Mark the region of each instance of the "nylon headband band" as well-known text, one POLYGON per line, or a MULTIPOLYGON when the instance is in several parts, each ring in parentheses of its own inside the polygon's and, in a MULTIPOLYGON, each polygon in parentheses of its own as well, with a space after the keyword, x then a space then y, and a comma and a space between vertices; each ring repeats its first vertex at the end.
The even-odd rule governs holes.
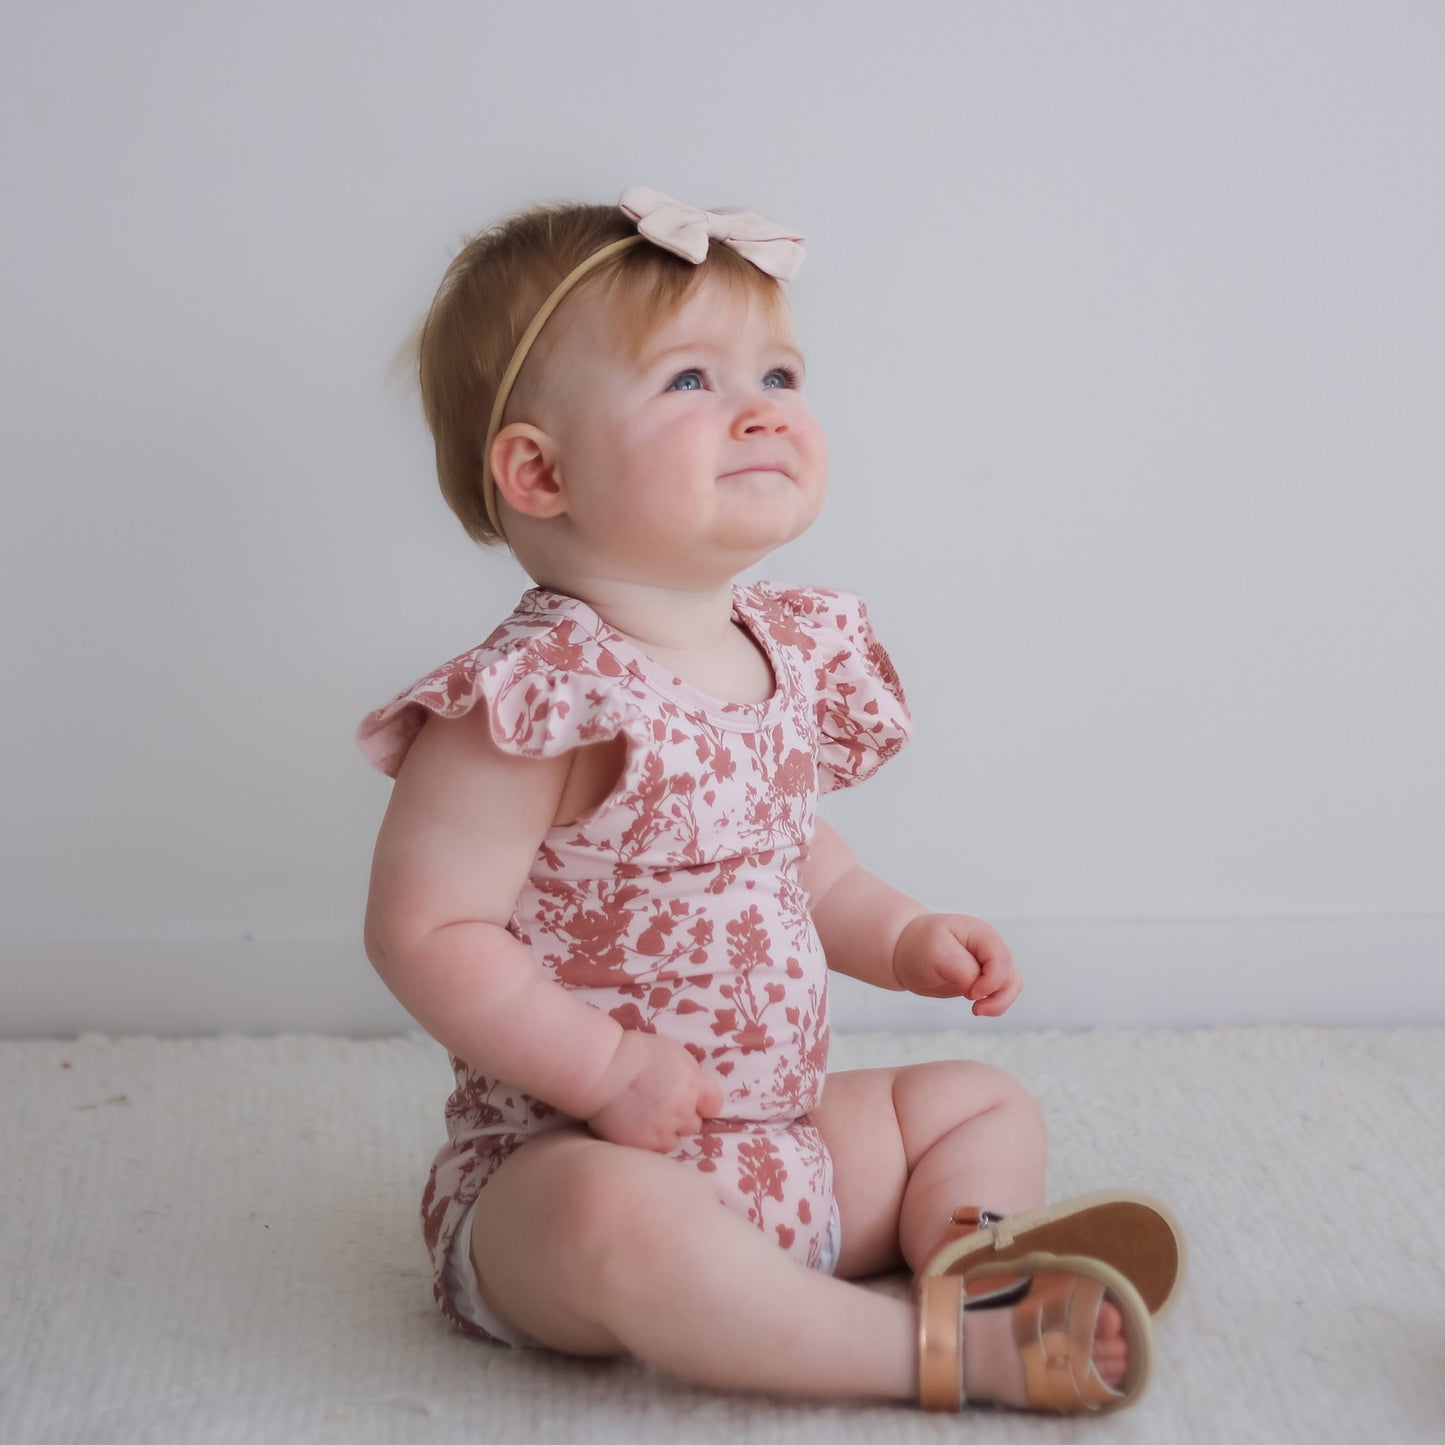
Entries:
POLYGON ((523 363, 546 322, 567 294, 586 276, 611 257, 646 240, 642 234, 624 237, 599 249, 568 273, 543 303, 518 342, 497 389, 484 444, 482 471, 482 492, 487 518, 499 538, 505 539, 490 460, 490 451, 501 425, 501 419, 523 363))

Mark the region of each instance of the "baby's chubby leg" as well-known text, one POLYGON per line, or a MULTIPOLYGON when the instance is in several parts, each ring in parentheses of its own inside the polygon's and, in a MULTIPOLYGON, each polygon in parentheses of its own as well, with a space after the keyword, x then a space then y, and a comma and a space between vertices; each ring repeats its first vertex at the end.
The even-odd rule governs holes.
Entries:
POLYGON ((567 1130, 533 1140, 508 1159, 483 1190, 475 1207, 472 1258, 485 1301, 500 1318, 560 1352, 597 1356, 629 1352, 688 1381, 723 1389, 905 1400, 916 1394, 915 1316, 910 1303, 851 1286, 808 1269, 779 1250, 778 1243, 720 1204, 716 1191, 696 1170, 658 1154, 598 1140, 587 1132, 567 1130))
MULTIPOLYGON (((895 1269, 901 1260, 916 1272, 941 1240, 954 1208, 971 1204, 1007 1213, 1036 1208, 1045 1201, 1047 1130, 1037 1104, 1018 1082, 997 1068, 967 1061, 946 1061, 891 1070, 861 1070, 830 1075, 813 1119, 831 1153, 843 1241, 837 1272, 845 1280, 895 1269)), ((965 1339, 965 1379, 970 1397, 1023 1403, 1024 1377, 1006 1312, 984 1312, 965 1339)), ((1092 1358, 1101 1375, 1114 1386, 1123 1379, 1126 1355, 1120 1312, 1106 1302, 1096 1322, 1092 1358)))
POLYGON ((1018 1082, 997 1068, 968 1061, 946 1061, 896 1069, 860 1070, 828 1075, 822 1102, 811 1115, 834 1159, 834 1189, 842 1225, 842 1250, 837 1273, 847 1279, 893 1270, 902 1261, 915 1271, 940 1242, 953 1209, 961 1205, 977 1205, 1007 1213, 1041 1206, 1045 1196, 1047 1130, 1037 1104, 1018 1082))

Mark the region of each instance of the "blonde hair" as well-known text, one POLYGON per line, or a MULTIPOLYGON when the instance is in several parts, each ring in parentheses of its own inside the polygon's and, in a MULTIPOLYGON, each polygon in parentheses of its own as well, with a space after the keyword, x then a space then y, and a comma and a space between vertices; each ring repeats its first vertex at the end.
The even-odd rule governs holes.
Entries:
MULTIPOLYGON (((497 389, 522 335, 553 290, 578 265, 605 246, 638 234, 635 224, 616 207, 572 204, 534 207, 503 220, 470 239, 448 267, 427 314, 412 342, 425 417, 434 441, 438 479, 443 496, 471 538, 485 546, 504 540, 488 518, 483 492, 483 450, 497 389)), ((783 296, 777 282, 726 246, 711 246, 705 260, 697 266, 648 243, 623 249, 575 287, 603 300, 620 355, 635 359, 656 327, 676 312, 706 276, 777 308, 783 296)), ((506 422, 524 410, 547 350, 547 327, 526 359, 503 416, 506 422)))

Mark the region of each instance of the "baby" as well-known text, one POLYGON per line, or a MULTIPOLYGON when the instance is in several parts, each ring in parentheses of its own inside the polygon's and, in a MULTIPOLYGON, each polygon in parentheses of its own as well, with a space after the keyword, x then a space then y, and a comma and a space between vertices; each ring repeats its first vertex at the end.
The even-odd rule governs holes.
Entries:
POLYGON ((844 839, 814 815, 818 793, 864 781, 903 745, 910 727, 902 689, 858 599, 845 593, 733 581, 815 520, 825 493, 827 444, 803 394, 803 361, 782 287, 804 258, 799 236, 748 212, 704 212, 637 187, 619 205, 535 208, 470 241, 449 269, 418 337, 422 394, 446 499, 476 541, 505 542, 536 585, 484 643, 433 672, 361 724, 366 756, 396 781, 375 853, 366 929, 369 958, 402 1005, 451 1053, 457 1084, 422 1206, 438 1306, 468 1333, 588 1357, 627 1352, 704 1386, 959 1406, 966 1400, 1064 1412, 1117 1408, 1137 1398, 1149 1372, 1150 1316, 1176 1292, 1183 1248, 1169 1212, 1139 1195, 1096 1195, 1044 1209, 1045 1128, 1034 1100, 999 1069, 965 1061, 828 1074, 827 970, 932 997, 968 997, 979 1016, 1001 1016, 1022 987, 1004 940, 979 918, 931 912, 862 868, 844 839), (912 1300, 845 1283, 906 1265, 916 1273, 912 1300))

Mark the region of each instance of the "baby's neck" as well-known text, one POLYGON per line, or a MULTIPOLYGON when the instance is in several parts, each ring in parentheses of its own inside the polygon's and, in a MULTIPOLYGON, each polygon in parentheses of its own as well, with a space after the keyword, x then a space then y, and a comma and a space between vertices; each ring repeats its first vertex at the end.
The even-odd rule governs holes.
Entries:
POLYGON ((731 583, 713 588, 682 589, 615 584, 569 588, 569 592, 590 605, 603 621, 672 675, 710 697, 726 703, 755 705, 773 696, 778 683, 765 652, 746 627, 735 624, 731 583))
POLYGON ((731 582, 694 589, 673 588, 610 578, 571 579, 567 585, 556 588, 585 602, 612 628, 651 654, 707 653, 728 639, 732 629, 733 599, 731 582))

